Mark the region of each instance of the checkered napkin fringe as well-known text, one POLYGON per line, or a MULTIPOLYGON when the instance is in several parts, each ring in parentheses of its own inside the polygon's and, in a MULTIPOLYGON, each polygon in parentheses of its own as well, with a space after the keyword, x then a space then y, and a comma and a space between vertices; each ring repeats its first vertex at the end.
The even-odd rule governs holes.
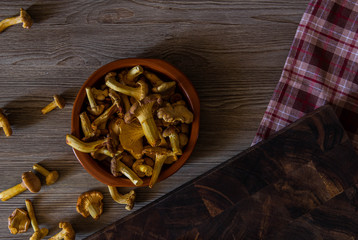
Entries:
POLYGON ((336 113, 351 139, 357 152, 358 150, 358 36, 358 1, 342 0, 320 0, 310 2, 300 22, 280 79, 268 106, 253 142, 253 145, 300 118, 306 114, 323 105, 330 104, 335 109, 336 113))

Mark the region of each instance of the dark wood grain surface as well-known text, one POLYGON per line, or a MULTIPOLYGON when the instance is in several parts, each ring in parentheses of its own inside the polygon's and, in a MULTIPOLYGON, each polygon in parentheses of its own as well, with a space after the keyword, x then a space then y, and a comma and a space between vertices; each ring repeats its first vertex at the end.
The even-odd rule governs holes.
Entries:
MULTIPOLYGON (((82 168, 65 142, 65 134, 69 133, 72 105, 78 90, 91 73, 101 66, 116 59, 132 57, 147 57, 165 59, 186 74, 198 91, 201 102, 201 126, 198 143, 193 154, 181 170, 152 189, 142 188, 137 189, 137 201, 133 211, 137 210, 221 163, 249 147, 278 80, 300 19, 309 0, 197 1, 109 1, 41 1, 23 1, 5 0, 0 3, 0 19, 17 15, 20 8, 27 9, 34 19, 34 25, 27 31, 19 25, 9 28, 0 35, 0 107, 6 111, 13 128, 13 136, 6 138, 1 131, 0 138, 0 191, 20 182, 21 173, 30 170, 34 163, 41 162, 46 168, 59 170, 61 176, 59 182, 52 186, 44 186, 40 193, 34 194, 26 192, 6 202, 0 202, 0 239, 27 239, 32 232, 19 235, 10 235, 7 225, 7 218, 15 208, 25 208, 25 198, 32 199, 40 226, 49 228, 51 236, 58 231, 58 222, 62 220, 70 221, 77 232, 77 239, 81 239, 131 213, 111 199, 106 187, 94 179, 82 168), (76 200, 80 193, 95 189, 104 193, 104 212, 99 220, 85 219, 75 211, 76 200), (62 94, 67 102, 66 107, 43 116, 40 110, 51 101, 53 94, 62 94)), ((121 193, 130 189, 119 189, 121 193)))
POLYGON ((275 239, 305 239, 309 240, 328 239, 354 239, 357 234, 357 229, 351 226, 357 218, 352 212, 352 208, 356 206, 355 198, 358 179, 358 158, 350 141, 344 131, 332 108, 325 106, 306 116, 297 122, 284 129, 268 140, 254 146, 172 192, 142 209, 90 236, 87 240, 102 239, 275 239))

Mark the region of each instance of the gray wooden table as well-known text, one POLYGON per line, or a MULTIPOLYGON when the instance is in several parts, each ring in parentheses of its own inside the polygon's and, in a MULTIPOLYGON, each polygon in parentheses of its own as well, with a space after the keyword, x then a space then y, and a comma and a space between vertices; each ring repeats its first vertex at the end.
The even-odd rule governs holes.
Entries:
MULTIPOLYGON (((174 175, 152 189, 144 188, 137 189, 137 199, 133 212, 249 147, 278 80, 297 27, 308 1, 300 0, 200 1, 151 1, 147 0, 125 1, 21 1, 7 0, 0 3, 0 19, 17 15, 20 7, 26 9, 34 19, 34 26, 28 30, 22 29, 20 25, 13 26, 0 34, 0 107, 6 111, 13 129, 13 135, 7 138, 0 132, 0 192, 20 182, 22 172, 30 170, 33 164, 39 162, 47 168, 59 171, 61 176, 58 182, 51 186, 44 186, 37 195, 26 192, 6 202, 0 202, 0 239, 26 239, 33 233, 32 228, 25 234, 10 235, 7 225, 7 218, 15 208, 25 208, 25 199, 32 199, 40 226, 49 228, 51 236, 58 232, 58 221, 70 221, 77 232, 77 239, 81 239, 130 213, 111 199, 106 186, 91 177, 77 161, 71 149, 65 142, 65 135, 70 132, 71 113, 74 100, 81 85, 100 66, 117 59, 133 57, 163 59, 174 65, 186 74, 198 91, 201 102, 201 124, 199 140, 193 154, 185 165, 174 175), (104 212, 98 221, 83 217, 75 211, 77 197, 83 192, 96 189, 104 193, 104 212), (67 102, 66 108, 42 115, 40 110, 51 101, 53 94, 62 94, 67 102)), ((124 193, 130 189, 118 189, 124 193)))

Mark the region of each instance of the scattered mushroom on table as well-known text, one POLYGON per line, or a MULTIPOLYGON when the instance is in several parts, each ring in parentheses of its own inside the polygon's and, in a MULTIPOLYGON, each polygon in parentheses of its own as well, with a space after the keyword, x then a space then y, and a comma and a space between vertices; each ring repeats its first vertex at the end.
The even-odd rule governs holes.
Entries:
POLYGON ((41 183, 40 179, 32 172, 31 171, 27 172, 22 173, 22 183, 15 185, 15 186, 0 193, 0 198, 2 201, 6 201, 19 194, 26 190, 28 190, 31 192, 35 193, 40 191, 41 187, 41 183))
POLYGON ((46 114, 51 111, 58 107, 59 109, 63 109, 65 106, 65 99, 58 95, 54 95, 53 97, 53 101, 49 104, 46 106, 41 110, 42 114, 46 114))
POLYGON ((30 238, 30 240, 39 240, 45 237, 48 233, 48 229, 46 228, 39 228, 38 223, 36 218, 35 213, 31 200, 27 199, 25 201, 26 206, 30 219, 32 227, 34 231, 33 235, 30 238))
POLYGON ((109 171, 116 177, 128 177, 135 186, 140 186, 145 178, 150 178, 150 187, 154 186, 158 179, 162 169, 178 160, 188 142, 191 124, 194 120, 194 116, 179 89, 176 88, 176 82, 156 73, 148 68, 139 65, 107 73, 99 83, 86 89, 87 98, 84 103, 80 117, 82 131, 80 136, 66 135, 66 143, 77 150, 89 154, 98 161, 103 162, 104 166, 111 165, 109 171), (135 164, 125 164, 127 154, 133 157, 135 164), (148 158, 153 162, 153 166, 146 165, 142 160, 148 158), (97 106, 104 106, 103 112, 99 115, 102 110, 97 106))
POLYGON ((10 17, 5 19, 0 22, 0 32, 4 31, 7 28, 13 25, 15 25, 21 23, 23 24, 22 27, 27 29, 31 27, 33 23, 33 21, 31 17, 25 10, 21 8, 20 11, 20 15, 15 17, 10 17))
POLYGON ((29 227, 30 223, 30 219, 29 219, 27 211, 23 209, 17 208, 14 211, 8 219, 8 227, 11 233, 14 234, 23 233, 27 231, 29 227))
POLYGON ((81 214, 84 218, 85 217, 91 216, 93 219, 97 220, 99 218, 103 211, 103 205, 102 198, 103 200, 103 195, 101 192, 97 191, 87 191, 89 192, 82 193, 78 198, 76 208, 77 212, 81 214))
POLYGON ((76 235, 74 230, 72 226, 69 222, 60 222, 59 224, 59 228, 63 229, 55 235, 48 239, 51 240, 74 240, 76 235))

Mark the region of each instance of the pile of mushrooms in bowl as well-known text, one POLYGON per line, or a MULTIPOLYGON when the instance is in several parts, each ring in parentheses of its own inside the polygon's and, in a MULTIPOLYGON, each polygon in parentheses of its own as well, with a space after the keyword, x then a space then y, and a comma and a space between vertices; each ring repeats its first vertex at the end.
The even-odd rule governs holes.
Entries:
POLYGON ((190 156, 196 143, 199 129, 200 105, 198 96, 193 86, 186 76, 170 64, 162 60, 156 59, 121 59, 105 65, 92 74, 79 91, 73 106, 71 129, 71 134, 66 135, 66 143, 72 147, 77 158, 84 168, 94 177, 106 185, 120 187, 146 186, 153 187, 155 183, 167 178, 178 170, 190 156))

